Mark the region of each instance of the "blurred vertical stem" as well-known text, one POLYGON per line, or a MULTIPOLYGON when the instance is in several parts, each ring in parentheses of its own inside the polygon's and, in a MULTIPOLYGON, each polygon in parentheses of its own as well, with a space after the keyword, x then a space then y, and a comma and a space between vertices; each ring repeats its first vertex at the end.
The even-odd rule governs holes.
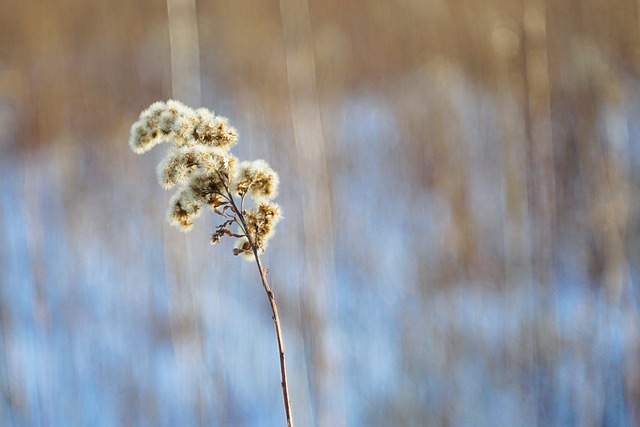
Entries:
POLYGON ((313 286, 302 285, 300 295, 300 304, 304 307, 305 315, 301 316, 302 336, 309 353, 310 362, 307 366, 309 399, 315 407, 316 426, 344 427, 347 423, 346 418, 341 348, 337 343, 337 328, 333 322, 335 306, 335 261, 333 216, 330 177, 330 162, 328 162, 317 87, 315 51, 309 6, 307 0, 279 0, 280 12, 283 32, 289 101, 296 157, 301 188, 301 220, 305 244, 302 283, 313 282, 313 286))
MULTIPOLYGON (((173 350, 179 361, 193 356, 191 346, 195 346, 197 356, 204 362, 204 345, 200 322, 201 316, 197 293, 191 275, 193 271, 191 249, 185 237, 178 239, 168 234, 167 224, 164 226, 164 234, 165 274, 169 282, 175 282, 178 286, 168 290, 171 296, 169 308, 169 317, 173 350), (188 324, 195 332, 195 340, 186 340, 180 331, 180 319, 188 319, 188 324), (185 259, 185 263, 178 261, 185 259)), ((171 83, 172 98, 194 105, 201 105, 200 56, 196 0, 166 0, 169 38, 170 45, 171 83)), ((204 399, 206 378, 198 377, 198 392, 200 401, 204 399)), ((200 412, 201 422, 206 415, 202 406, 200 412)))
POLYGON ((531 216, 531 231, 533 278, 535 282, 546 287, 555 285, 554 261, 556 246, 555 238, 557 225, 556 198, 556 182, 554 166, 554 153, 551 111, 551 88, 549 70, 546 0, 526 0, 524 6, 522 25, 523 29, 522 52, 523 69, 524 123, 525 128, 527 168, 529 182, 528 194, 531 216))
POLYGON ((199 48, 198 25, 195 0, 167 0, 167 8, 169 29, 171 60, 171 77, 173 98, 192 104, 199 105, 201 100, 200 59, 199 48))

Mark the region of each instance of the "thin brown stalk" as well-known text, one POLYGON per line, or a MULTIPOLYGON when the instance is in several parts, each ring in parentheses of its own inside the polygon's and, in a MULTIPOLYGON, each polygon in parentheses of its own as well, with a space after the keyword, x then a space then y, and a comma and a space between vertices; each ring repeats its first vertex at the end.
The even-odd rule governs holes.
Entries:
MULTIPOLYGON (((230 147, 238 141, 235 129, 228 125, 225 119, 205 109, 195 110, 175 100, 156 102, 141 113, 139 119, 132 125, 129 145, 135 153, 142 154, 164 140, 159 139, 157 135, 162 135, 176 147, 178 151, 170 151, 157 170, 158 180, 163 187, 171 188, 178 184, 182 187, 172 197, 167 215, 169 223, 187 232, 193 224, 192 219, 199 215, 201 207, 208 206, 224 220, 210 237, 211 244, 217 244, 224 235, 238 238, 241 246, 233 249, 234 255, 250 255, 250 248, 256 260, 264 288, 269 298, 276 330, 282 379, 281 383, 288 427, 293 427, 286 375, 283 340, 274 295, 267 281, 267 271, 262 265, 258 253, 263 252, 269 239, 275 231, 274 227, 280 218, 279 205, 269 202, 277 195, 278 176, 265 161, 260 159, 252 162, 243 162, 238 170, 231 169, 237 158, 228 152, 230 147), (244 200, 249 191, 256 206, 248 212, 244 210, 244 200), (235 223, 241 228, 237 234, 228 228, 235 223), (178 166, 186 168, 178 180, 178 166), (240 197, 239 209, 234 194, 240 197)), ((179 2, 192 0, 174 0, 179 2)))
POLYGON ((281 374, 281 383, 284 403, 288 427, 293 427, 290 401, 289 397, 285 361, 285 354, 284 347, 277 308, 274 294, 269 285, 265 269, 262 264, 256 249, 254 245, 253 251, 261 277, 262 283, 269 299, 273 316, 272 316, 276 332, 279 351, 281 374))
MULTIPOLYGON (((285 358, 285 354, 279 317, 274 294, 268 282, 266 269, 263 266, 258 253, 258 248, 253 239, 244 218, 244 211, 238 209, 234 199, 231 195, 225 183, 225 190, 229 193, 229 199, 240 220, 242 228, 251 246, 258 268, 261 277, 262 283, 269 300, 272 312, 272 317, 275 327, 278 345, 281 375, 281 383, 283 399, 288 427, 293 427, 293 424, 286 372, 285 358)), ((242 196, 242 202, 244 202, 244 196, 242 196)))

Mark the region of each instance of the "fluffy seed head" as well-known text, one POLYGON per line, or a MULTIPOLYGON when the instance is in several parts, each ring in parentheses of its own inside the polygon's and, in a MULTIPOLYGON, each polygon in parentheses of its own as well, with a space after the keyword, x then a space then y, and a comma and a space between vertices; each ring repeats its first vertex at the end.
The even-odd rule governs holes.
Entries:
POLYGON ((241 196, 245 196, 248 192, 255 200, 272 200, 277 194, 279 179, 277 173, 270 168, 266 161, 260 159, 253 161, 246 161, 241 163, 236 170, 236 174, 234 178, 234 191, 241 196))
POLYGON ((246 212, 245 219, 247 230, 250 234, 255 244, 260 251, 265 251, 268 240, 275 234, 275 227, 281 218, 280 208, 276 203, 270 202, 260 202, 257 207, 246 212))
POLYGON ((155 102, 148 108, 141 113, 138 120, 132 125, 129 142, 131 149, 136 153, 141 154, 149 150, 159 143, 166 141, 170 141, 175 142, 176 134, 195 114, 193 110, 178 101, 171 100, 166 102, 155 102))
POLYGON ((194 131, 194 138, 202 144, 213 147, 217 147, 228 151, 237 141, 237 133, 235 129, 229 125, 226 117, 214 116, 206 111, 206 113, 200 112, 194 131))
POLYGON ((185 232, 193 226, 193 219, 200 216, 202 206, 207 206, 224 220, 212 237, 212 243, 218 242, 224 234, 238 239, 234 254, 249 255, 253 254, 252 241, 257 251, 264 251, 268 241, 274 234, 276 225, 281 217, 279 206, 271 201, 277 194, 279 177, 264 160, 241 162, 229 151, 238 139, 236 130, 228 124, 227 119, 203 108, 194 110, 175 100, 155 103, 141 113, 138 120, 132 125, 129 143, 134 152, 142 154, 161 142, 172 142, 172 147, 157 167, 157 177, 160 185, 167 190, 178 186, 177 192, 171 197, 167 213, 168 222, 185 232), (248 193, 254 201, 254 208, 244 209, 245 197, 248 193), (229 226, 234 223, 244 225, 235 233, 229 230, 229 226), (241 195, 241 200, 235 204, 234 195, 241 195))
POLYGON ((159 129, 159 117, 165 107, 165 103, 161 102, 155 102, 149 107, 141 112, 138 120, 132 125, 130 135, 129 144, 132 150, 139 154, 146 152, 162 141, 162 137, 167 135, 159 129))
POLYGON ((157 170, 157 176, 159 184, 166 189, 170 189, 177 185, 182 185, 186 184, 191 174, 196 170, 200 170, 210 175, 220 174, 228 179, 232 168, 236 160, 234 156, 217 148, 199 145, 195 146, 190 146, 174 147, 159 164, 157 170))
POLYGON ((203 171, 192 175, 189 181, 188 186, 194 196, 200 203, 208 205, 212 209, 220 205, 224 197, 226 184, 221 176, 216 173, 208 173, 203 171))
POLYGON ((169 202, 169 207, 167 213, 167 219, 170 224, 177 227, 182 231, 186 232, 193 226, 193 219, 200 215, 200 208, 202 203, 196 198, 190 188, 186 187, 174 194, 169 202))

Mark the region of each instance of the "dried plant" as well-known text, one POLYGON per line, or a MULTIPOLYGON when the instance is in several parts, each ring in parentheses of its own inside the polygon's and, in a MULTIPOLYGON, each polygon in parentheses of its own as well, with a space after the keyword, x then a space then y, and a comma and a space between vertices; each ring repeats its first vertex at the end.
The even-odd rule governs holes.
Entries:
POLYGON ((158 144, 164 142, 172 143, 172 147, 158 166, 157 175, 160 185, 166 189, 178 188, 168 204, 167 219, 170 224, 186 232, 192 227, 194 219, 200 215, 203 208, 208 208, 221 219, 210 239, 212 244, 219 243, 225 235, 237 239, 233 253, 256 261, 263 285, 271 306, 279 350, 283 397, 288 427, 293 425, 289 398, 285 365, 285 357, 279 318, 274 295, 267 280, 267 274, 259 256, 266 249, 268 241, 275 234, 275 226, 281 218, 280 208, 273 200, 277 194, 279 180, 277 175, 264 160, 240 161, 230 152, 230 148, 237 143, 237 134, 235 129, 229 125, 227 119, 203 108, 195 110, 175 100, 155 103, 141 113, 138 121, 132 125, 129 143, 132 150, 140 155, 158 144), (248 195, 253 202, 253 207, 244 207, 248 195))

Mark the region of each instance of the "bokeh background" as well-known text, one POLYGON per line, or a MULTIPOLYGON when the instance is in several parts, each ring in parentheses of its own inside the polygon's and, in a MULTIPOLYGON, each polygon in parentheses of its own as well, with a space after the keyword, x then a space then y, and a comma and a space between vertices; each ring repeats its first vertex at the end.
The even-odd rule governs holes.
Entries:
POLYGON ((168 195, 156 184, 155 167, 165 147, 137 157, 128 148, 129 127, 151 102, 173 98, 226 115, 242 136, 234 152, 243 159, 265 158, 281 175, 280 203, 285 215, 265 257, 281 312, 294 416, 297 426, 640 426, 640 120, 640 4, 630 0, 307 0, 110 0, 0 0, 0 426, 284 426, 277 348, 268 303, 254 265, 233 257, 230 242, 211 248, 207 240, 215 225, 213 216, 202 217, 188 235, 164 223, 168 195))

